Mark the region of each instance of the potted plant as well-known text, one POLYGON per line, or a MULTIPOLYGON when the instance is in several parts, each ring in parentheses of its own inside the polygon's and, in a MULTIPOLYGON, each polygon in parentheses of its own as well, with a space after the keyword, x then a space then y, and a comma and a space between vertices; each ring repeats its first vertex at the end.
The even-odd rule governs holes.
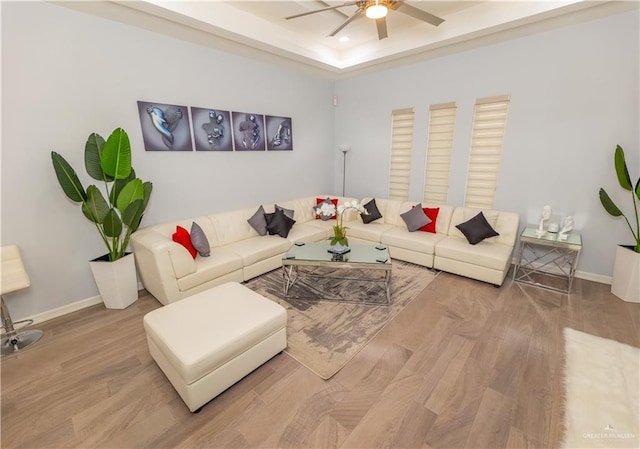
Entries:
POLYGON ((624 152, 621 146, 617 145, 614 158, 614 165, 618 181, 621 187, 630 192, 635 218, 635 224, 631 223, 627 217, 613 201, 603 188, 598 192, 602 205, 609 214, 615 217, 623 217, 627 224, 635 241, 634 245, 618 245, 614 263, 611 292, 625 301, 640 303, 640 222, 638 212, 638 200, 640 200, 640 177, 636 182, 634 186, 631 180, 625 160, 624 152))
POLYGON ((332 227, 333 231, 333 236, 329 237, 328 239, 333 250, 338 253, 346 251, 349 245, 347 234, 347 226, 343 226, 343 219, 346 211, 353 209, 358 213, 364 215, 368 215, 368 213, 364 207, 355 200, 352 202, 348 201, 338 206, 337 211, 339 216, 337 224, 332 227))
POLYGON ((85 189, 71 165, 59 154, 52 151, 51 156, 54 169, 61 188, 69 199, 81 205, 82 212, 86 218, 94 224, 107 249, 108 253, 89 262, 101 296, 107 308, 123 309, 138 299, 137 281, 133 254, 126 252, 130 237, 139 227, 152 191, 152 184, 137 178, 131 163, 131 148, 127 133, 122 128, 116 128, 106 141, 99 135, 93 132, 86 141, 84 155, 85 169, 91 178, 102 182, 103 186, 102 190, 95 185, 90 185, 85 189))

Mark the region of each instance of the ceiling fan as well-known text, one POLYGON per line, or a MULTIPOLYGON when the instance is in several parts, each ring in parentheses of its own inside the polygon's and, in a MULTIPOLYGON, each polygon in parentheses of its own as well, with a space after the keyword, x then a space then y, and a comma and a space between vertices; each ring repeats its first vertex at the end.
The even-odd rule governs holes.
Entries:
POLYGON ((355 1, 350 1, 337 5, 331 6, 290 16, 285 18, 287 20, 305 16, 321 12, 355 5, 358 9, 327 36, 333 37, 353 21, 362 17, 363 15, 376 21, 379 40, 381 40, 388 37, 386 19, 387 11, 392 10, 400 12, 435 26, 439 25, 445 20, 406 3, 403 0, 359 0, 355 1))

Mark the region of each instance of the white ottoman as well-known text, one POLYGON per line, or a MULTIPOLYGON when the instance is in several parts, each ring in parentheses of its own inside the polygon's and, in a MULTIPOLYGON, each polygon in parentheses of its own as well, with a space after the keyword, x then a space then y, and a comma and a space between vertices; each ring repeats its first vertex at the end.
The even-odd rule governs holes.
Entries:
POLYGON ((143 321, 150 353, 158 365, 191 411, 195 411, 287 347, 286 330, 287 314, 283 307, 236 282, 229 282, 170 304, 146 314, 143 321))

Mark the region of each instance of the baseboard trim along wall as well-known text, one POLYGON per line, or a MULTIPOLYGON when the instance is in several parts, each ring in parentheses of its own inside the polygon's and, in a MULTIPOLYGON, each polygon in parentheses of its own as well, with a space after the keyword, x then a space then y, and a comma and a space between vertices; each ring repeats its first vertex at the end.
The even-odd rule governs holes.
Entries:
POLYGON ((32 317, 34 324, 43 322, 89 307, 103 303, 101 296, 98 295, 82 300, 35 315, 32 317))
MULTIPOLYGON (((54 309, 35 315, 30 319, 34 319, 34 323, 39 323, 65 315, 72 312, 80 310, 103 302, 99 295, 82 300, 54 309)), ((575 276, 577 278, 610 285, 611 283, 611 277, 597 274, 580 271, 576 271, 575 276)), ((143 287, 141 283, 138 284, 138 289, 142 291, 143 287)))
MULTIPOLYGON (((103 303, 101 295, 96 296, 81 300, 67 305, 34 315, 31 319, 33 318, 34 324, 43 322, 52 319, 99 304, 103 303)), ((138 291, 143 290, 144 288, 141 282, 138 282, 138 291)), ((13 320, 17 322, 17 319, 13 320)))
POLYGON ((577 278, 596 282, 611 285, 612 281, 612 277, 598 274, 580 271, 576 271, 575 276, 577 278))

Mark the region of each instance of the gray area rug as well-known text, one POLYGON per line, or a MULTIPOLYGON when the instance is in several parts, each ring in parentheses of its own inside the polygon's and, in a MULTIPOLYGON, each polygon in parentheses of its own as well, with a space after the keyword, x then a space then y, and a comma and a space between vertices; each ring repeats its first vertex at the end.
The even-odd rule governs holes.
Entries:
MULTIPOLYGON (((298 281, 289 291, 289 298, 284 299, 282 269, 277 269, 249 281, 246 286, 285 307, 288 313, 287 336, 289 347, 284 351, 324 379, 329 379, 339 371, 435 278, 437 274, 424 267, 400 261, 394 260, 390 285, 391 305, 376 305, 375 301, 386 302, 382 284, 352 280, 338 280, 326 278, 311 278, 298 281), (337 298, 346 299, 350 302, 338 302, 337 298)), ((349 277, 375 277, 375 272, 358 273, 359 270, 349 270, 349 277)))

